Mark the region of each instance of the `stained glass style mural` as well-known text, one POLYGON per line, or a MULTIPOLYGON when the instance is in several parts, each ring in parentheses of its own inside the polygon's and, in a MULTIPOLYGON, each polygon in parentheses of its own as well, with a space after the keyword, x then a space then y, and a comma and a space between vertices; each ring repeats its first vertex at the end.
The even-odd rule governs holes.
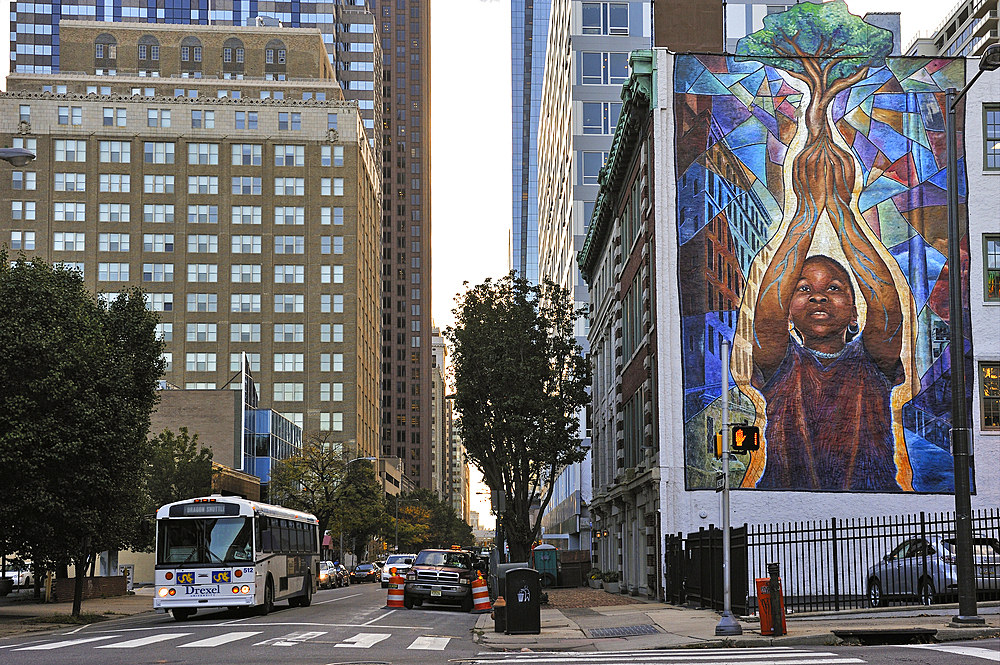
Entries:
MULTIPOLYGON (((738 456, 731 467, 731 486, 749 489, 894 492, 953 492, 953 461, 949 451, 950 406, 945 119, 943 111, 946 88, 965 84, 964 60, 891 57, 892 35, 850 14, 842 1, 823 4, 804 3, 765 19, 764 28, 740 41, 736 55, 678 55, 674 73, 680 292, 682 312, 686 488, 713 488, 717 467, 709 440, 721 426, 721 355, 723 342, 730 345, 729 423, 758 424, 765 440, 759 452, 738 456)), ((964 157, 960 107, 959 152, 961 214, 965 215, 964 157)), ((966 354, 971 359, 971 329, 966 324, 966 354)), ((962 274, 967 294, 967 263, 962 274)))

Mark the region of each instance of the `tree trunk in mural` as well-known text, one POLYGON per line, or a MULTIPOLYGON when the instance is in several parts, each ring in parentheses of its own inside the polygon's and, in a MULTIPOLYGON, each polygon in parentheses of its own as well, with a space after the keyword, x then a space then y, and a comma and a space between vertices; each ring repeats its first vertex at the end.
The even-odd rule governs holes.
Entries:
POLYGON ((765 27, 740 41, 737 55, 774 66, 808 85, 810 95, 803 121, 807 133, 800 151, 791 158, 791 183, 796 207, 763 275, 754 312, 752 352, 754 368, 753 384, 767 400, 766 463, 757 488, 892 491, 901 489, 900 461, 892 430, 891 391, 905 379, 900 359, 903 317, 899 296, 891 272, 864 229, 867 223, 853 212, 851 204, 856 184, 855 155, 836 143, 830 109, 836 97, 867 77, 870 67, 882 67, 892 47, 892 33, 864 23, 839 2, 822 4, 804 3, 765 18, 765 27), (812 247, 819 224, 828 218, 840 247, 812 247), (854 284, 867 307, 864 328, 861 332, 854 284), (849 268, 833 257, 842 252, 849 268))

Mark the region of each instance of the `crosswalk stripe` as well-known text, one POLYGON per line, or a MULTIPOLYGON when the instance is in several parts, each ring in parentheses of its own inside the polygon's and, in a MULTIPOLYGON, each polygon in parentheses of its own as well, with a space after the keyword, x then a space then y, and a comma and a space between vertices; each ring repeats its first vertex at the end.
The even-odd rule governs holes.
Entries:
POLYGON ((437 637, 423 636, 415 639, 406 649, 429 650, 444 650, 451 639, 450 637, 437 637))
POLYGON ((904 645, 910 648, 918 648, 944 652, 959 655, 981 658, 996 662, 1000 662, 1000 653, 999 651, 976 647, 937 645, 904 645))
POLYGON ((326 634, 326 631, 298 631, 279 638, 275 638, 256 643, 254 646, 270 645, 273 646, 294 646, 302 643, 306 641, 326 634))
MULTIPOLYGON (((620 656, 606 656, 600 659, 589 659, 585 662, 606 665, 622 663, 632 665, 645 664, 694 665, 707 665, 712 662, 727 665, 733 661, 730 657, 721 655, 712 657, 690 656, 665 657, 647 652, 646 655, 625 658, 620 656)), ((756 665, 845 665, 866 662, 857 658, 797 657, 779 660, 774 658, 777 654, 761 654, 760 659, 739 661, 756 665)), ((506 658, 473 661, 481 664, 499 662, 508 663, 580 663, 576 653, 570 658, 564 655, 556 657, 533 658, 524 654, 517 654, 506 658)), ((801 656, 806 654, 795 654, 801 656)))
POLYGON ((83 638, 61 642, 47 643, 16 649, 16 651, 29 650, 50 650, 55 649, 102 640, 118 638, 120 636, 114 635, 83 638))
POLYGON ((148 636, 114 644, 97 646, 94 648, 103 649, 126 648, 133 648, 138 647, 187 636, 192 633, 175 633, 171 634, 167 634, 148 636))
POLYGON ((340 648, 369 648, 382 641, 391 637, 391 634, 374 633, 362 633, 347 639, 342 643, 335 644, 334 646, 340 648))
POLYGON ((236 632, 228 633, 186 644, 179 645, 179 648, 214 647, 251 637, 260 633, 262 631, 252 631, 250 632, 236 632))

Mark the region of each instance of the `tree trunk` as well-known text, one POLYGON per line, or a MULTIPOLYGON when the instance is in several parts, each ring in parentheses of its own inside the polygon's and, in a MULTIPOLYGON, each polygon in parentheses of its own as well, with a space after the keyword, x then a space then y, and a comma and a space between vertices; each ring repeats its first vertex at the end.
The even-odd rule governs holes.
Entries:
POLYGON ((85 556, 76 559, 75 564, 75 577, 72 616, 79 617, 82 610, 82 596, 84 580, 86 572, 86 565, 87 561, 85 556))

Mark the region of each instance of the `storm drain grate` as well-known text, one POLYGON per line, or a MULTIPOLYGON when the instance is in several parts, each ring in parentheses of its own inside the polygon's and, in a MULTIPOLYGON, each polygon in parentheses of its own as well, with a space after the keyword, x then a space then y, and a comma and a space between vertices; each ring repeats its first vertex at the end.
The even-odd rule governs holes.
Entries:
POLYGON ((659 632, 654 625, 635 625, 632 626, 590 629, 588 632, 595 638, 618 637, 627 637, 654 634, 659 632))

